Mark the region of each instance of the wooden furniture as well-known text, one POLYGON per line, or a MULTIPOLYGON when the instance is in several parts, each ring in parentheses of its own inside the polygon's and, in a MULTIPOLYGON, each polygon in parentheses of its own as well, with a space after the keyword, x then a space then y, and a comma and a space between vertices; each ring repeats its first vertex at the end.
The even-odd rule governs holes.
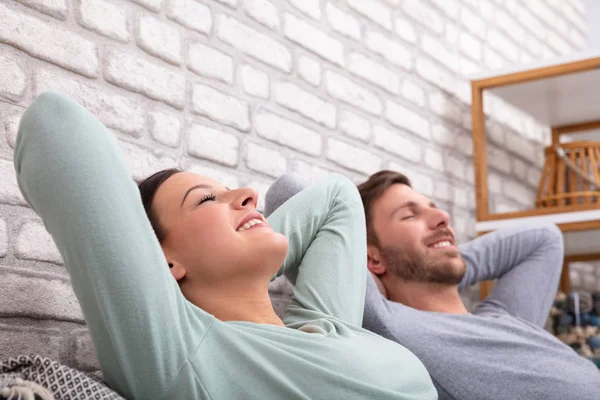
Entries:
MULTIPOLYGON (((564 234, 566 259, 561 281, 561 290, 570 291, 568 263, 576 259, 580 261, 600 260, 600 208, 598 202, 558 201, 558 197, 538 208, 516 212, 491 214, 490 209, 487 177, 488 173, 484 109, 484 92, 495 96, 531 115, 541 123, 552 127, 552 146, 559 144, 561 136, 600 128, 600 50, 592 50, 584 53, 542 62, 526 67, 511 68, 476 77, 471 81, 472 101, 473 158, 475 177, 477 233, 482 234, 503 227, 520 226, 539 221, 546 221, 556 223, 564 234)), ((492 282, 482 282, 481 287, 481 298, 486 297, 491 288, 492 282)), ((543 193, 538 192, 538 200, 543 193)))

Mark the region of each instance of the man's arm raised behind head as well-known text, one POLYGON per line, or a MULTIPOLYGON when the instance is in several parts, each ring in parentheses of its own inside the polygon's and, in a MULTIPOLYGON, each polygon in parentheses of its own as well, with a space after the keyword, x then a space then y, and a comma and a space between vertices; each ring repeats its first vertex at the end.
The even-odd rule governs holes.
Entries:
POLYGON ((563 239, 560 231, 554 224, 541 224, 531 226, 498 230, 459 247, 467 266, 467 272, 460 286, 462 287, 486 280, 497 280, 489 296, 478 307, 475 313, 505 313, 522 318, 541 327, 543 327, 555 297, 563 263, 563 239))

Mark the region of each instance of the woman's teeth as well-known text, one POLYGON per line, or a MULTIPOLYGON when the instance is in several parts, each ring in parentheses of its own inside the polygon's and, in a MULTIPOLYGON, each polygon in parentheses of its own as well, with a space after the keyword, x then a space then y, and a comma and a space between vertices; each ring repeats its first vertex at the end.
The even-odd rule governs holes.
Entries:
POLYGON ((248 229, 253 226, 259 224, 264 224, 264 222, 262 220, 258 219, 253 219, 249 221, 248 221, 237 230, 239 232, 241 232, 248 229))
POLYGON ((448 247, 452 246, 452 243, 450 241, 443 241, 436 243, 429 247, 436 248, 448 247))

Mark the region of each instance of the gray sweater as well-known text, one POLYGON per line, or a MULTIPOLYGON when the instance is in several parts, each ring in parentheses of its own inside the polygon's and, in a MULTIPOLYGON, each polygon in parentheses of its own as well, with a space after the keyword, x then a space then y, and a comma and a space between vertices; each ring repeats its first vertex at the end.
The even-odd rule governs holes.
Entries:
MULTIPOLYGON (((405 346, 420 358, 430 373, 441 399, 463 400, 533 399, 556 400, 600 400, 600 373, 595 365, 581 357, 543 328, 557 289, 563 258, 563 245, 561 232, 554 225, 537 225, 508 230, 496 231, 459 247, 467 266, 467 272, 461 284, 461 288, 483 280, 498 279, 491 293, 471 314, 459 315, 421 311, 385 299, 379 292, 370 274, 368 278, 363 326, 368 329, 405 346)), ((303 181, 284 175, 271 187, 266 198, 266 213, 270 212, 305 186, 303 181)))

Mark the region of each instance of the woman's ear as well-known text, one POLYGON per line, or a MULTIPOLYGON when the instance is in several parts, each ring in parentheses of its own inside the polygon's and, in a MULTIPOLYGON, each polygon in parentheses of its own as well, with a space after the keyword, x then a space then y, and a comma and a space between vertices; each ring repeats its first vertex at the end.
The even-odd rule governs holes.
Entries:
POLYGON ((178 282, 185 277, 185 276, 187 272, 185 268, 179 263, 175 261, 172 261, 168 263, 169 267, 169 269, 172 275, 178 282))

